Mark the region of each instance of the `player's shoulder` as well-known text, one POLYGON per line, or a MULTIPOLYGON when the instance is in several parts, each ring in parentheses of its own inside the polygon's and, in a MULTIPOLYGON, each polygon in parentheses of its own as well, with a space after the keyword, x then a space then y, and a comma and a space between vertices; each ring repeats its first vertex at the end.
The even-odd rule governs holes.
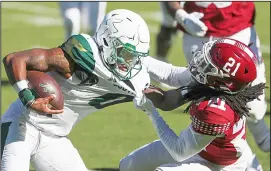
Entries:
POLYGON ((84 34, 76 34, 78 35, 74 35, 70 36, 68 40, 64 43, 62 44, 68 44, 72 45, 80 50, 84 51, 89 50, 87 51, 92 51, 94 45, 95 45, 93 41, 93 39, 90 35, 84 34))
POLYGON ((195 131, 202 134, 217 136, 224 136, 227 131, 235 124, 235 121, 240 119, 239 117, 223 99, 218 98, 216 99, 204 100, 200 102, 197 104, 192 105, 191 110, 190 108, 190 113, 192 121, 191 125, 194 130, 195 131))
POLYGON ((224 124, 230 122, 234 122, 234 121, 236 118, 236 114, 234 110, 226 103, 226 101, 220 98, 215 98, 211 99, 205 100, 198 102, 200 103, 195 104, 191 107, 190 114, 200 120, 204 122, 219 124, 224 124))
POLYGON ((99 59, 99 51, 97 46, 92 37, 86 34, 76 34, 78 35, 73 35, 65 42, 63 44, 59 46, 72 60, 82 68, 83 68, 89 72, 91 72, 94 70, 96 61, 97 60, 99 59))
POLYGON ((79 34, 76 36, 80 37, 80 38, 83 44, 84 41, 84 45, 85 45, 90 49, 91 49, 92 54, 95 56, 99 56, 99 51, 98 46, 95 42, 94 38, 91 36, 87 34, 79 34))

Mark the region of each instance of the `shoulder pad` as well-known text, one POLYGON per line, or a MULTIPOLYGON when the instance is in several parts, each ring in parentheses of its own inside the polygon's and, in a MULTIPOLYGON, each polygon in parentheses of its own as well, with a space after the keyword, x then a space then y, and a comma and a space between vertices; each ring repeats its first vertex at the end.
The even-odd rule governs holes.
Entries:
POLYGON ((93 52, 88 39, 91 39, 91 37, 85 34, 77 34, 79 35, 74 35, 70 37, 67 41, 60 46, 60 48, 68 54, 70 58, 72 58, 74 62, 84 69, 89 72, 91 72, 94 70, 95 64, 95 60, 93 56, 93 52))

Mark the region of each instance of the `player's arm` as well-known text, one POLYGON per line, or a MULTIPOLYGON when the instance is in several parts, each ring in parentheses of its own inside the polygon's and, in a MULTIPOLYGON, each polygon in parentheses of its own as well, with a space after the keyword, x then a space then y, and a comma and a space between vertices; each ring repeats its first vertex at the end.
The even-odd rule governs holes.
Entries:
POLYGON ((27 108, 31 106, 31 108, 39 112, 49 114, 53 114, 62 113, 64 110, 52 110, 47 107, 48 103, 53 99, 53 95, 45 98, 35 98, 28 86, 28 83, 26 75, 27 70, 34 70, 43 72, 52 71, 56 71, 62 73, 63 75, 70 76, 71 70, 72 62, 65 57, 64 53, 61 48, 53 48, 51 49, 33 49, 11 53, 4 57, 3 62, 9 81, 17 92, 20 98, 23 103, 27 108))
POLYGON ((179 89, 171 89, 173 90, 164 91, 161 89, 153 88, 151 87, 143 91, 147 98, 151 100, 155 107, 160 109, 164 111, 169 111, 173 110, 186 103, 187 102, 186 93, 187 91, 179 89))
POLYGON ((199 117, 195 116, 194 119, 192 116, 192 122, 188 128, 184 130, 183 129, 178 137, 173 131, 166 123, 155 109, 150 116, 153 124, 163 144, 168 151, 171 155, 176 161, 180 162, 198 153, 208 146, 215 138, 223 136, 229 127, 224 127, 230 122, 225 118, 217 118, 217 114, 215 113, 203 111, 203 113, 199 112, 198 115, 199 117), (216 117, 219 122, 218 124, 215 119, 216 117))
POLYGON ((91 39, 89 35, 80 34, 78 35, 74 35, 70 37, 67 41, 60 46, 55 48, 47 49, 33 49, 12 53, 6 56, 3 60, 4 65, 7 73, 8 78, 12 85, 19 81, 26 79, 26 70, 33 70, 45 72, 50 71, 56 71, 60 73, 65 77, 69 78, 74 70, 75 64, 86 70, 87 73, 89 73, 93 70, 95 63, 92 50, 89 41, 91 39))
MULTIPOLYGON (((199 85, 197 81, 192 77, 190 71, 185 67, 180 67, 174 66, 171 64, 163 62, 149 56, 145 58, 143 63, 146 66, 151 78, 159 82, 162 82, 171 86, 178 87, 186 87, 186 86, 190 87, 190 89, 199 85)), ((155 106, 156 107, 162 110, 167 111, 173 110, 177 108, 181 105, 186 103, 187 101, 186 96, 188 92, 188 90, 187 90, 180 89, 182 88, 166 91, 159 89, 160 93, 150 87, 144 91, 145 95, 152 101, 155 106)))
POLYGON ((3 62, 6 72, 7 75, 11 84, 13 85, 17 82, 24 80, 26 80, 26 71, 29 70, 34 70, 44 72, 52 71, 56 71, 68 76, 70 75, 72 66, 73 65, 72 61, 65 57, 63 50, 60 48, 53 48, 51 49, 33 49, 22 51, 11 53, 4 57, 3 62))
POLYGON ((47 114, 53 114, 62 113, 64 110, 52 110, 48 108, 48 102, 54 98, 51 96, 44 98, 35 98, 31 91, 28 87, 28 82, 26 79, 26 70, 35 70, 44 72, 51 71, 56 71, 63 75, 64 77, 68 78, 72 75, 75 65, 77 65, 84 69, 87 73, 91 73, 95 66, 95 62, 92 51, 90 43, 91 39, 90 36, 82 34, 71 36, 67 41, 60 46, 56 48, 48 49, 34 49, 12 53, 6 56, 3 60, 6 71, 9 79, 14 88, 18 93, 21 100, 26 107, 30 107, 35 110, 42 113, 47 114))
POLYGON ((145 65, 151 78, 158 82, 161 82, 169 85, 175 87, 179 87, 186 86, 194 84, 198 84, 192 77, 190 71, 185 67, 181 67, 175 66, 171 64, 164 62, 158 60, 152 57, 148 56, 149 57, 144 58, 143 64, 145 65))
POLYGON ((157 110, 153 109, 152 113, 149 115, 155 128, 158 135, 161 141, 165 147, 171 155, 176 161, 180 162, 198 153, 208 146, 216 137, 221 137, 226 130, 225 124, 229 124, 228 120, 224 118, 217 118, 221 122, 217 124, 214 120, 218 116, 214 113, 199 113, 200 117, 196 117, 192 119, 192 122, 189 127, 181 131, 180 135, 178 137, 174 132, 171 128, 170 128, 159 114, 157 110))
MULTIPOLYGON (((200 152, 216 138, 216 134, 212 135, 205 134, 201 132, 196 132, 194 128, 199 127, 205 126, 205 122, 195 123, 197 122, 191 124, 187 129, 181 131, 180 135, 179 136, 175 134, 173 130, 171 129, 160 115, 156 109, 148 99, 145 103, 140 106, 136 106, 139 108, 145 111, 148 115, 151 120, 154 127, 161 141, 165 147, 174 159, 179 162, 184 160, 200 152)), ((208 127, 207 130, 212 129, 213 124, 212 126, 211 124, 209 129, 208 127)), ((213 130, 215 130, 215 127, 213 127, 213 130)), ((212 130, 211 133, 213 133, 212 130)))

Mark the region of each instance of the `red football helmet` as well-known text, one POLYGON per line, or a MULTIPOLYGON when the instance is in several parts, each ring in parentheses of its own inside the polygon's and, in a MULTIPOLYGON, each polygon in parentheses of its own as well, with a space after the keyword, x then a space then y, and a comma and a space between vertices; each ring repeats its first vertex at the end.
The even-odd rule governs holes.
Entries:
POLYGON ((208 42, 203 45, 202 49, 194 53, 192 60, 189 65, 189 69, 193 76, 199 83, 207 85, 211 88, 223 91, 227 93, 232 94, 236 93, 242 90, 247 86, 255 79, 257 75, 256 66, 257 60, 255 55, 248 46, 239 41, 227 38, 222 39, 208 42))

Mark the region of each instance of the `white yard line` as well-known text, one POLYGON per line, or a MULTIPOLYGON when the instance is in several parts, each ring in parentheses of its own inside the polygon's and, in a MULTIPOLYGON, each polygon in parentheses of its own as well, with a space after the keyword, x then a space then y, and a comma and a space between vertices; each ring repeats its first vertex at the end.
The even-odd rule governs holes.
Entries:
POLYGON ((48 16, 40 16, 28 14, 11 14, 10 16, 9 14, 9 19, 13 20, 17 22, 20 22, 30 24, 36 26, 42 26, 46 27, 55 26, 62 26, 63 24, 63 22, 61 18, 52 17, 48 16))
POLYGON ((37 14, 55 15, 61 14, 60 13, 60 11, 58 9, 45 6, 45 5, 34 3, 36 4, 25 2, 4 2, 1 4, 1 8, 6 9, 12 9, 20 11, 29 12, 31 12, 37 14))

